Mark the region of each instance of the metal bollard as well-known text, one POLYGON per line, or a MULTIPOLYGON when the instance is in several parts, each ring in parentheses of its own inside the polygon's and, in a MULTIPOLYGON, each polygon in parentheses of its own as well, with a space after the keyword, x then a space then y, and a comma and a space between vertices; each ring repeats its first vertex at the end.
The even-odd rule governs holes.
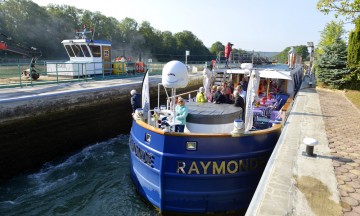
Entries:
POLYGON ((313 153, 314 149, 314 146, 318 144, 318 141, 316 139, 312 138, 304 138, 303 142, 306 146, 306 155, 312 157, 316 157, 316 154, 313 153))

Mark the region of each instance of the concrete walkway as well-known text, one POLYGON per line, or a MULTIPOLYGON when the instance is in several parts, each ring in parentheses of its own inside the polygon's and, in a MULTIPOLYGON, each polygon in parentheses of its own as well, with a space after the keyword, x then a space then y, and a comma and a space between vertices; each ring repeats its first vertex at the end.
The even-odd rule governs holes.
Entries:
POLYGON ((293 108, 277 145, 271 157, 251 203, 247 211, 246 215, 329 215, 360 215, 360 141, 360 111, 345 98, 343 93, 312 88, 304 87, 298 94, 293 108), (315 146, 314 151, 317 157, 309 157, 306 153, 306 146, 302 140, 307 137, 318 139, 319 144, 315 146))

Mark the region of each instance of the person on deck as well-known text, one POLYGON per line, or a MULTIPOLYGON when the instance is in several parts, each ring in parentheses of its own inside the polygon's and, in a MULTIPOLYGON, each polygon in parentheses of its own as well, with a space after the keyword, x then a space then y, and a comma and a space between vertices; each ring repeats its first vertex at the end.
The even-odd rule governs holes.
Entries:
MULTIPOLYGON (((236 89, 242 98, 243 98, 243 99, 245 103, 246 95, 246 91, 244 91, 244 89, 243 85, 238 85, 236 88, 236 89)), ((234 97, 235 99, 235 94, 234 97)))
POLYGON ((242 84, 243 89, 246 93, 247 90, 248 84, 247 78, 245 77, 243 77, 242 80, 243 83, 242 84))
POLYGON ((225 47, 224 53, 226 61, 226 67, 229 68, 228 63, 229 63, 232 50, 232 48, 233 44, 229 42, 228 42, 226 46, 225 47))
POLYGON ((242 109, 242 118, 244 121, 245 109, 245 101, 241 96, 238 90, 234 90, 234 93, 233 94, 235 99, 234 99, 235 101, 234 106, 239 107, 243 108, 242 109))
POLYGON ((212 65, 210 65, 205 67, 203 73, 204 79, 203 84, 205 92, 205 96, 208 97, 209 97, 210 93, 211 93, 211 89, 209 88, 211 88, 210 84, 211 86, 212 72, 212 65))
POLYGON ((207 102, 206 98, 204 93, 205 91, 204 87, 200 87, 196 97, 196 102, 201 103, 207 102))
POLYGON ((223 95, 223 90, 221 86, 219 86, 218 85, 217 90, 213 95, 213 103, 219 104, 227 102, 226 101, 226 99, 224 93, 223 95))
POLYGON ((208 102, 213 102, 213 96, 217 90, 217 85, 213 85, 211 89, 211 90, 210 94, 208 98, 208 102))
POLYGON ((259 87, 258 92, 259 97, 263 95, 266 91, 265 84, 266 86, 265 81, 266 80, 261 80, 260 83, 259 87))
POLYGON ((225 97, 225 103, 229 103, 229 104, 233 102, 231 102, 232 100, 232 93, 231 88, 229 83, 225 82, 224 83, 223 81, 222 86, 223 93, 225 97))
POLYGON ((138 92, 134 89, 130 91, 131 97, 130 102, 131 100, 132 112, 133 113, 135 113, 135 111, 137 108, 141 108, 141 95, 136 93, 138 92))
POLYGON ((176 116, 175 121, 179 122, 175 125, 175 132, 184 132, 184 130, 186 122, 186 118, 188 114, 188 109, 185 105, 185 101, 182 97, 178 98, 177 104, 175 108, 175 110, 176 116))

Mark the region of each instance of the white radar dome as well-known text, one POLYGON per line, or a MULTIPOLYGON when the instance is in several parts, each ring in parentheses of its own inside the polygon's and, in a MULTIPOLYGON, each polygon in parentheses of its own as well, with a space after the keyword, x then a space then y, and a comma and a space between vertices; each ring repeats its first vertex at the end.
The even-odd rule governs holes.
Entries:
POLYGON ((183 88, 187 86, 188 82, 188 71, 186 65, 179 61, 174 60, 165 64, 162 71, 162 84, 167 88, 183 88))

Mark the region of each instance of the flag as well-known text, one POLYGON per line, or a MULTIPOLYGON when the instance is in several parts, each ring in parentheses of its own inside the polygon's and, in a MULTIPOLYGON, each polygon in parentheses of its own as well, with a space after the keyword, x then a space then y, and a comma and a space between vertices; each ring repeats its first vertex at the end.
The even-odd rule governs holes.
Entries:
POLYGON ((148 112, 150 108, 150 103, 149 88, 149 84, 148 71, 150 70, 147 70, 144 77, 142 84, 142 106, 144 119, 147 119, 148 112))

